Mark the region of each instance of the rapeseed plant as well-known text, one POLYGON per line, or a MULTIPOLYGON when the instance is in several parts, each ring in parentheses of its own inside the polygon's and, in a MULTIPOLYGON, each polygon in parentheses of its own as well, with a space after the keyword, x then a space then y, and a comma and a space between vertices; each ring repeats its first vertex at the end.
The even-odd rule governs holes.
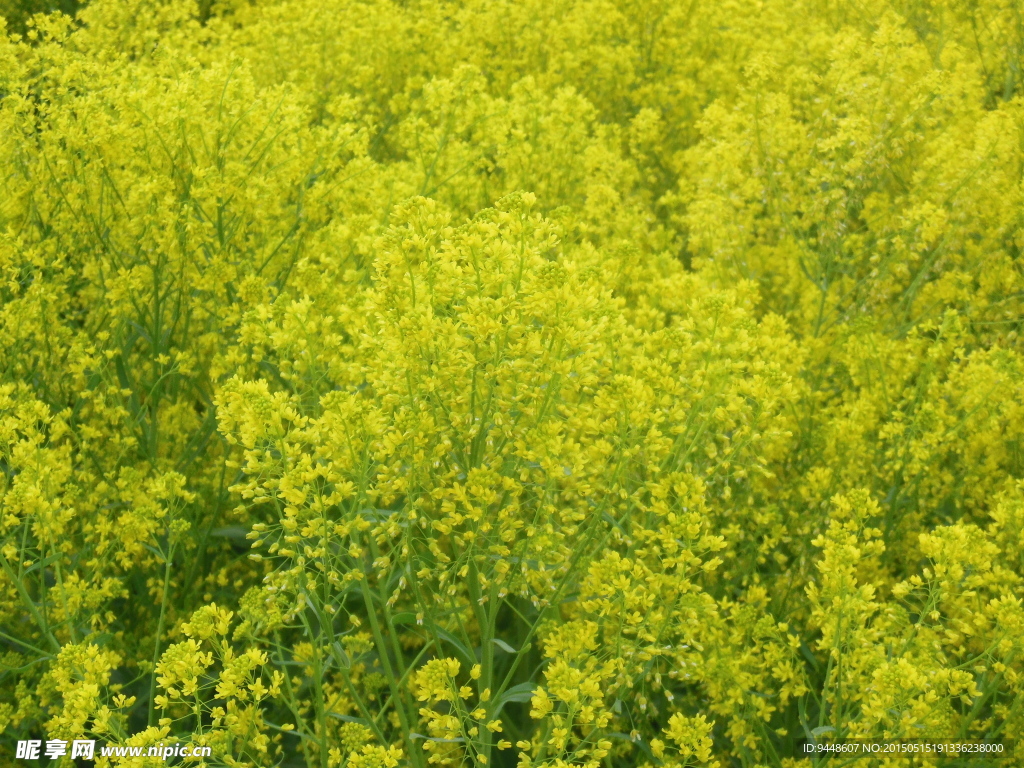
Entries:
MULTIPOLYGON (((803 745, 846 739, 956 739, 1002 744, 1007 766, 1024 761, 1024 366, 1020 336, 1024 305, 1024 14, 1015 0, 695 3, 676 0, 216 0, 91 0, 83 3, 0 0, 0 728, 4 760, 18 739, 97 739, 129 745, 186 742, 212 750, 182 765, 337 768, 639 768, 819 766, 803 745)), ((164 765, 161 756, 97 756, 97 765, 164 765)), ((880 755, 849 764, 896 765, 880 755)))

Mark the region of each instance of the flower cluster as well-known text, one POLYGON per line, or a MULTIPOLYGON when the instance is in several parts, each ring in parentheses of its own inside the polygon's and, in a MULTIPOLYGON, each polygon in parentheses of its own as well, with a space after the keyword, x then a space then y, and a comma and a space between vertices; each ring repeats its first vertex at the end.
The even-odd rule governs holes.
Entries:
POLYGON ((1017 0, 785 0, 694 3, 680 0, 0 0, 0 729, 6 741, 96 737, 130 745, 174 740, 212 748, 205 765, 331 768, 643 768, 809 766, 804 744, 851 738, 1005 739, 1024 730, 1024 268, 1024 26, 1017 0))

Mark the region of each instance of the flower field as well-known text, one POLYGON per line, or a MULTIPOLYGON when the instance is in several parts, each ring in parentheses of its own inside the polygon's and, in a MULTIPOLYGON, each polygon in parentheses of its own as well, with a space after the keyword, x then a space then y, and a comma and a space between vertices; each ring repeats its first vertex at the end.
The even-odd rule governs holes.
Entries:
POLYGON ((1024 765, 1024 8, 1018 0, 306 0, 0 0, 0 765, 370 768, 616 768, 1024 765), (209 746, 204 757, 15 758, 15 744, 25 739, 209 746), (813 745, 860 740, 984 742, 1002 748, 1001 758, 811 754, 813 745))

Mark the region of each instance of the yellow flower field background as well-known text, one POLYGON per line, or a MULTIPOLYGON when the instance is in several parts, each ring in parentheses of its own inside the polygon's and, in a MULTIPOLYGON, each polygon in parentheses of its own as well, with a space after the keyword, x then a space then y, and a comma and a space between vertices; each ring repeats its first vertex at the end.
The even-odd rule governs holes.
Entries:
MULTIPOLYGON (((1014 0, 95 0, 82 6, 1 0, 0 78, 0 760, 13 766, 16 739, 86 739, 135 744, 190 742, 213 747, 205 766, 600 768, 819 766, 802 745, 843 738, 989 740, 1017 753, 1004 766, 1024 761, 1024 496, 1024 8, 1014 0)), ((164 765, 158 758, 124 758, 120 765, 164 765)), ((857 764, 911 766, 920 758, 857 764)))

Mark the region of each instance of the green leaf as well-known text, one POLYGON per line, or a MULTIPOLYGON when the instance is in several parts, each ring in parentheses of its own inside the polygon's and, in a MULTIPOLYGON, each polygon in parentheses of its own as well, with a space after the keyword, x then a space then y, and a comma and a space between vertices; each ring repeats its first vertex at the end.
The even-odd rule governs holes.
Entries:
POLYGON ((510 702, 523 703, 527 702, 531 700, 536 689, 536 684, 532 682, 525 682, 512 687, 507 690, 497 697, 494 717, 497 717, 505 705, 510 702))
POLYGON ((495 637, 492 642, 499 647, 499 648, 507 653, 513 654, 518 653, 514 648, 504 641, 495 637))
POLYGON ((44 568, 62 557, 62 553, 55 553, 44 559, 34 563, 24 571, 24 575, 27 575, 38 569, 44 568))
POLYGON ((436 627, 434 630, 438 636, 457 650, 465 662, 471 666, 477 662, 476 656, 461 642, 454 636, 445 630, 436 627))
POLYGON ((371 725, 366 719, 340 714, 332 711, 327 713, 330 716, 345 722, 351 722, 367 726, 371 725))
POLYGON ((351 661, 340 642, 335 641, 332 645, 333 654, 340 668, 347 670, 351 668, 351 661))

